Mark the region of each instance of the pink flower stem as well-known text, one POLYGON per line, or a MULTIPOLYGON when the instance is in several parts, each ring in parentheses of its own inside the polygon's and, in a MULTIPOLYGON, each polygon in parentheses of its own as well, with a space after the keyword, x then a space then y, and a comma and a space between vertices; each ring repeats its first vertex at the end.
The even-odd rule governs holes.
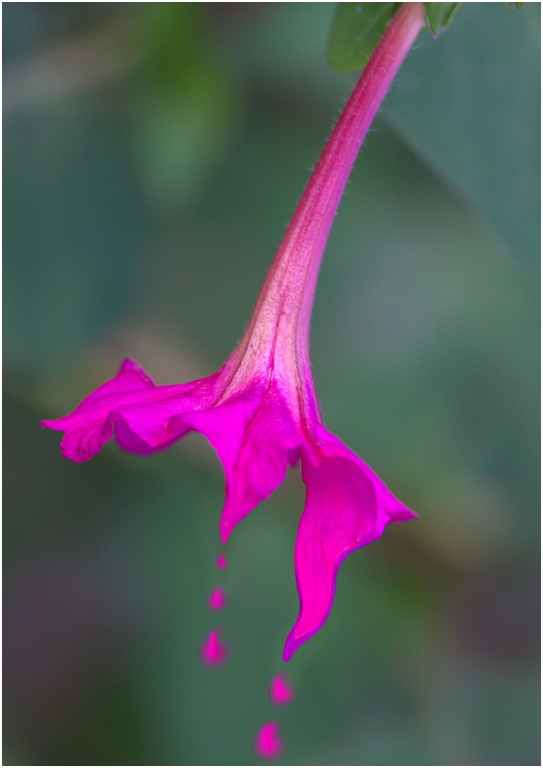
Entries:
MULTIPOLYGON (((283 281, 292 277, 289 261, 296 261, 295 272, 307 274, 304 290, 292 285, 292 301, 298 302, 297 314, 302 327, 308 328, 319 267, 331 226, 352 167, 372 121, 404 59, 425 24, 424 3, 406 2, 393 18, 363 72, 340 118, 310 179, 261 289, 249 327, 257 320, 262 304, 274 291, 271 284, 276 283, 279 291, 283 286, 283 281), (311 261, 310 269, 302 269, 301 254, 311 261)), ((299 337, 309 337, 307 332, 299 337)))

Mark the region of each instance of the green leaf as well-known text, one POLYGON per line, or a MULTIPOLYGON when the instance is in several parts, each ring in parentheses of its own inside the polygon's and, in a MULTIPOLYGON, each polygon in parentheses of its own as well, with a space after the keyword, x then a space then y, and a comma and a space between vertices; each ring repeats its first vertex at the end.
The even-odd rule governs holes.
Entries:
POLYGON ((516 258, 528 274, 538 276, 540 256, 540 4, 528 3, 521 13, 512 13, 502 3, 465 3, 462 12, 462 23, 456 25, 436 43, 427 36, 412 50, 385 101, 382 112, 414 150, 471 206, 478 211, 510 255, 516 258))
POLYGON ((429 29, 435 39, 443 30, 447 28, 456 12, 462 3, 424 3, 426 11, 429 29))
POLYGON ((339 73, 347 73, 364 68, 385 31, 388 21, 395 10, 395 3, 375 3, 338 3, 336 13, 333 21, 328 50, 328 64, 339 73))

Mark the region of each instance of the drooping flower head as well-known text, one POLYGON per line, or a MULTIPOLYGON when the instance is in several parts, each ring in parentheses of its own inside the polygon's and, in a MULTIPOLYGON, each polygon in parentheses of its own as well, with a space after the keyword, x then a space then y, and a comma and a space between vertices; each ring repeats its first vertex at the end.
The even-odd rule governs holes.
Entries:
POLYGON ((224 544, 236 525, 283 482, 289 465, 301 464, 307 494, 295 544, 295 570, 300 603, 299 615, 284 647, 284 661, 324 624, 332 603, 338 566, 350 552, 378 538, 388 523, 405 521, 417 516, 398 501, 371 469, 324 426, 318 404, 309 355, 310 320, 318 272, 331 225, 351 169, 370 124, 396 72, 424 24, 424 11, 422 3, 406 3, 397 13, 363 73, 326 146, 265 279, 248 326, 238 346, 219 371, 205 379, 179 385, 157 386, 135 361, 124 360, 118 374, 87 397, 71 415, 41 424, 65 433, 61 443, 63 455, 77 462, 89 460, 113 434, 122 449, 142 456, 166 449, 192 430, 202 433, 216 450, 225 471, 226 497, 221 519, 221 536, 224 544))

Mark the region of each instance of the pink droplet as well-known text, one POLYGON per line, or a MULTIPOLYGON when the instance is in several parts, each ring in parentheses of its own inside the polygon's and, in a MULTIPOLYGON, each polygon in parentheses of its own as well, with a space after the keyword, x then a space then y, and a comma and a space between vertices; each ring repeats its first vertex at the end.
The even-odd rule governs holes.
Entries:
POLYGON ((226 607, 226 603, 227 603, 223 588, 219 586, 219 588, 213 591, 209 597, 208 602, 210 608, 214 610, 222 610, 226 607))
POLYGON ((291 703, 294 695, 294 689, 287 683, 284 675, 277 675, 273 680, 270 689, 270 696, 272 704, 279 706, 285 706, 291 703))
POLYGON ((227 560, 224 554, 219 554, 217 560, 217 568, 223 569, 227 567, 227 560))
POLYGON ((201 648, 201 657, 204 663, 211 666, 217 666, 222 664, 226 661, 227 655, 227 647, 223 642, 219 640, 219 629, 213 629, 201 648))
POLYGON ((279 724, 275 722, 271 722, 264 725, 257 734, 254 745, 256 754, 265 759, 272 759, 276 757, 282 752, 283 744, 278 734, 279 724))

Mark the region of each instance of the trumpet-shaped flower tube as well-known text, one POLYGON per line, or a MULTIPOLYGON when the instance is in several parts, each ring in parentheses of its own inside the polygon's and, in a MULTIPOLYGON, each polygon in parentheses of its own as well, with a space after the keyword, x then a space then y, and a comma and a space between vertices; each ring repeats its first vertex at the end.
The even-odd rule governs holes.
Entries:
POLYGON ((123 450, 142 455, 164 450, 192 430, 202 433, 216 450, 225 472, 226 497, 221 519, 221 537, 225 544, 234 527, 283 482, 288 468, 301 460, 302 476, 307 488, 306 505, 300 520, 295 549, 295 569, 300 602, 299 616, 285 643, 284 660, 324 624, 332 603, 338 566, 350 552, 380 537, 389 522, 402 522, 417 516, 398 501, 370 468, 323 425, 311 369, 309 350, 310 320, 318 272, 331 225, 351 169, 362 142, 396 72, 425 23, 422 3, 406 3, 393 19, 365 69, 326 146, 265 279, 248 326, 237 347, 220 370, 206 379, 178 385, 157 386, 135 361, 125 360, 116 376, 93 392, 68 416, 41 424, 65 432, 61 445, 63 455, 77 462, 89 460, 113 434, 123 450))

